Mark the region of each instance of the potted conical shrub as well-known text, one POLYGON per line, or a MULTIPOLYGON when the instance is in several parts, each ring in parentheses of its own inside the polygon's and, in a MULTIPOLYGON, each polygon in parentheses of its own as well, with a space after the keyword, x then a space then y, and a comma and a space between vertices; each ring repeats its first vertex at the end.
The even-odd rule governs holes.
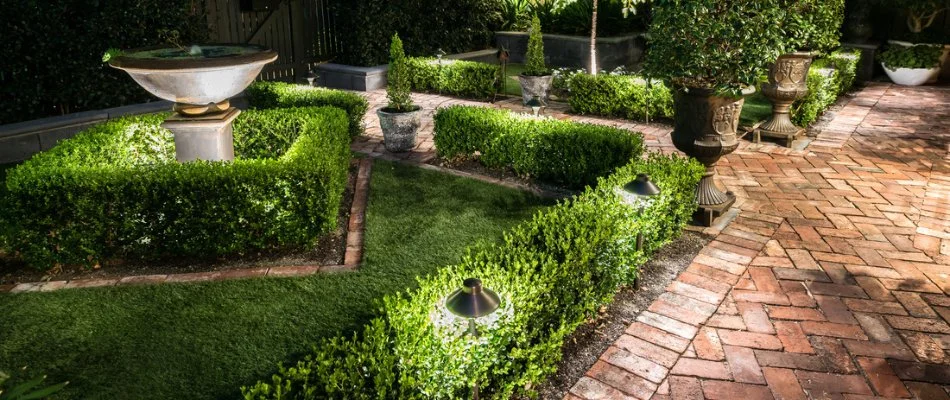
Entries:
POLYGON ((384 138, 384 145, 387 151, 394 152, 405 152, 414 148, 416 136, 420 125, 421 114, 420 108, 412 103, 409 78, 409 67, 399 35, 394 33, 390 50, 390 61, 388 73, 387 96, 389 101, 388 106, 377 111, 384 138))
POLYGON ((756 129, 758 135, 785 139, 790 147, 792 141, 804 133, 804 129, 797 126, 791 121, 789 111, 794 102, 808 94, 807 77, 814 56, 831 51, 839 46, 840 28, 844 19, 844 0, 780 0, 779 5, 785 12, 785 18, 780 22, 787 39, 782 49, 783 53, 769 67, 768 82, 761 87, 763 93, 773 104, 773 115, 756 129))
POLYGON ((525 57, 525 67, 519 78, 523 96, 523 103, 527 104, 531 99, 536 97, 543 102, 547 101, 550 88, 553 81, 553 76, 545 64, 543 39, 540 20, 538 16, 534 14, 529 31, 529 36, 528 45, 525 57))
POLYGON ((654 0, 652 4, 653 20, 649 29, 650 45, 646 63, 646 72, 650 77, 664 79, 675 91, 673 142, 678 149, 706 165, 706 173, 696 189, 696 200, 699 204, 698 217, 705 225, 711 225, 714 219, 730 208, 735 203, 735 196, 718 188, 714 181, 716 164, 722 156, 732 152, 738 147, 737 127, 744 100, 743 95, 748 93, 764 71, 764 67, 775 60, 784 41, 781 25, 776 23, 784 17, 778 0, 654 0))

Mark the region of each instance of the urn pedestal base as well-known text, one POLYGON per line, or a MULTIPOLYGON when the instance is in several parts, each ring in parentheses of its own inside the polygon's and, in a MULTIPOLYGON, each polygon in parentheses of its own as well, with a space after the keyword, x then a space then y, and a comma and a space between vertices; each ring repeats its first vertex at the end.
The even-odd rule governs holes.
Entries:
POLYGON ((797 126, 790 120, 790 109, 794 102, 808 94, 807 79, 808 72, 812 62, 812 54, 804 52, 782 54, 770 68, 767 82, 761 86, 762 92, 773 104, 773 115, 753 132, 753 141, 760 142, 762 136, 778 138, 786 140, 788 148, 792 146, 793 141, 804 134, 805 129, 797 126))
POLYGON ((163 122, 162 126, 173 132, 177 159, 181 163, 199 160, 214 161, 234 161, 233 135, 232 122, 242 112, 238 109, 232 107, 221 113, 191 117, 187 117, 176 113, 163 122))
POLYGON ((797 126, 791 121, 789 111, 793 101, 786 101, 773 100, 773 116, 753 131, 753 142, 759 143, 762 136, 777 138, 786 140, 786 146, 791 148, 793 141, 804 135, 805 129, 797 126))

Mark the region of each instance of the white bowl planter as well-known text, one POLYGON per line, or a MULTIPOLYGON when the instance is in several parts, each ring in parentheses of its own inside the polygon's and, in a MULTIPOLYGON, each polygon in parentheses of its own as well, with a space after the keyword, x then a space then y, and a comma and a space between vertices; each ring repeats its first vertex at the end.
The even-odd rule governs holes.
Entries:
POLYGON ((950 44, 942 44, 944 45, 925 43, 912 43, 904 41, 894 40, 888 40, 888 43, 892 45, 897 45, 905 47, 912 47, 918 45, 938 46, 942 46, 942 53, 940 57, 938 67, 933 72, 930 78, 925 83, 936 83, 938 80, 950 54, 950 44))
POLYGON ((922 68, 897 68, 896 70, 892 70, 885 66, 884 69, 889 78, 895 83, 899 85, 910 86, 918 86, 928 82, 935 74, 939 73, 940 69, 939 67, 926 69, 922 68))

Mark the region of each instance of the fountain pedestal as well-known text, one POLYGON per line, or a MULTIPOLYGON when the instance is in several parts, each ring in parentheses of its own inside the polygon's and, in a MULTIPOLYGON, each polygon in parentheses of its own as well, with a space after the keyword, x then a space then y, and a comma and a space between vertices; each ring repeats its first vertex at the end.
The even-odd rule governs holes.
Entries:
POLYGON ((232 121, 242 112, 238 109, 232 107, 221 113, 197 116, 183 116, 177 113, 165 120, 162 126, 173 132, 175 145, 177 162, 189 162, 198 160, 217 161, 233 161, 234 157, 232 121))

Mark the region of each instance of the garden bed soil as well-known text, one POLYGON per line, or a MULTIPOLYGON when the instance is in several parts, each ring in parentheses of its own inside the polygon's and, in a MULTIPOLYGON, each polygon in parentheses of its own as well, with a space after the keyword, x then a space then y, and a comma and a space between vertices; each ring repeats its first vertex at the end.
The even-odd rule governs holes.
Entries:
POLYGON ((320 238, 313 248, 307 249, 260 251, 249 254, 238 254, 211 259, 191 258, 173 258, 157 260, 133 260, 111 259, 98 268, 91 268, 80 266, 63 267, 58 270, 44 272, 31 268, 16 257, 6 254, 0 254, 0 285, 21 283, 81 279, 112 279, 130 276, 179 274, 188 273, 224 271, 265 267, 315 265, 327 266, 344 264, 347 230, 359 166, 358 160, 353 160, 350 165, 348 180, 340 205, 337 220, 337 228, 331 233, 320 238))
POLYGON ((581 326, 566 340, 558 372, 539 387, 540 399, 562 400, 571 388, 594 364, 607 348, 621 336, 629 325, 635 321, 640 312, 648 308, 653 302, 678 275, 689 266, 692 260, 712 238, 708 236, 686 230, 682 236, 665 246, 644 265, 640 281, 640 290, 635 290, 631 287, 625 287, 620 290, 611 304, 603 308, 597 319, 581 326))

